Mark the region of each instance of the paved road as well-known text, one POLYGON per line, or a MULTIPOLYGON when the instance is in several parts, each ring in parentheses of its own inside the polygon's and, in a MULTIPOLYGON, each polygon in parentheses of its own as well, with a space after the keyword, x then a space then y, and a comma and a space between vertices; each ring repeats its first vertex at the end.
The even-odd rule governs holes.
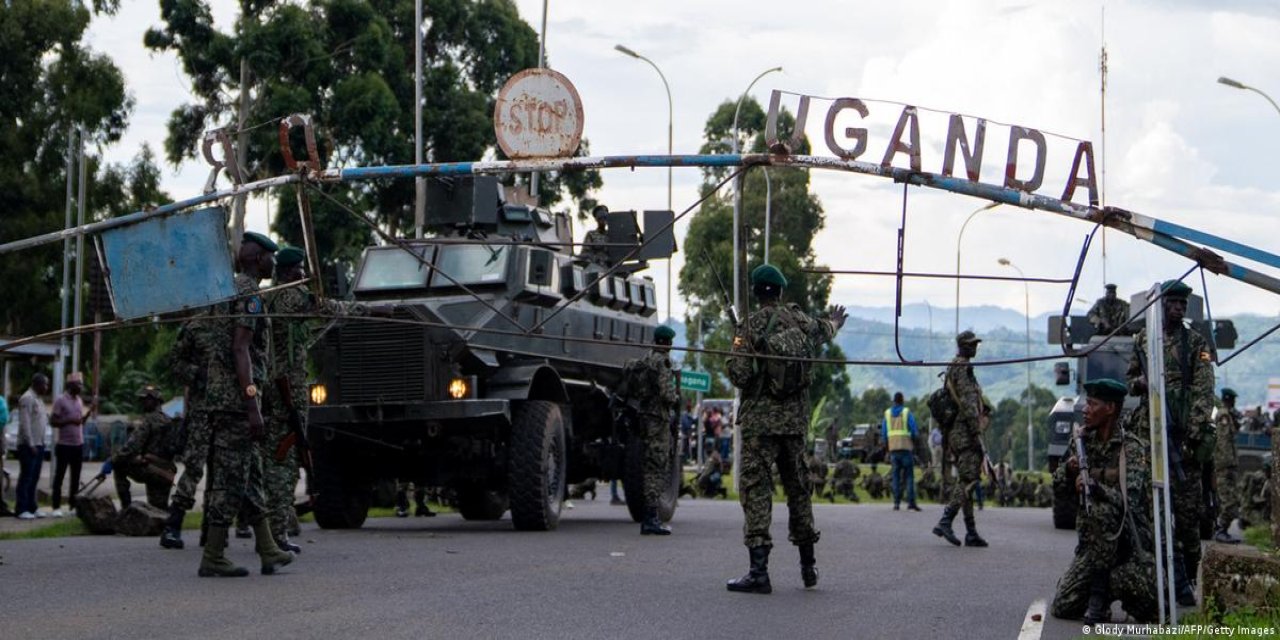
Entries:
MULTIPOLYGON (((929 533, 941 509, 931 504, 924 513, 892 512, 887 505, 816 506, 823 538, 817 550, 823 581, 814 592, 801 589, 795 548, 784 542, 775 547, 770 571, 776 590, 769 596, 727 593, 722 582, 746 570, 739 506, 723 501, 685 501, 678 511, 672 538, 641 537, 622 509, 601 501, 579 501, 554 533, 516 533, 508 522, 472 523, 450 514, 431 519, 373 519, 358 531, 323 531, 308 525, 300 539, 305 553, 279 576, 232 579, 197 579, 199 550, 162 551, 153 539, 86 537, 0 542, 0 609, 6 638, 355 637, 506 638, 1016 638, 1031 601, 1051 598, 1054 584, 1070 558, 1075 534, 1053 530, 1047 510, 990 508, 978 517, 991 549, 952 548, 929 533)), ((1048 618, 1043 638, 1073 638, 1080 626, 1048 618)), ((231 558, 257 568, 249 541, 234 541, 231 558)), ((774 534, 785 538, 785 506, 775 509, 774 534)))

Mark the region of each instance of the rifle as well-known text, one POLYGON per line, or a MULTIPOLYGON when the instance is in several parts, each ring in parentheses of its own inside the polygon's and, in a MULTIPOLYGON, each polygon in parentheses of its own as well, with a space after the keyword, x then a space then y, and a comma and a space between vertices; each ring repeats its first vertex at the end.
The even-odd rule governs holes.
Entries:
POLYGON ((722 295, 724 305, 736 333, 740 326, 740 322, 735 308, 726 287, 708 253, 704 247, 702 254, 716 279, 716 281, 722 295))
POLYGON ((1088 473, 1089 472, 1088 462, 1084 447, 1083 438, 1083 433, 1078 433, 1075 441, 1078 466, 1078 473, 1084 475, 1084 480, 1082 483, 1083 490, 1081 496, 1081 500, 1086 513, 1087 514, 1091 512, 1091 498, 1088 473))
POLYGON ((289 433, 284 436, 277 445, 275 456, 276 462, 283 462, 291 448, 298 446, 299 465, 306 473, 305 491, 308 497, 307 502, 295 505, 296 514, 300 516, 313 510, 316 493, 312 487, 314 478, 312 450, 307 439, 300 411, 293 401, 291 385, 287 376, 280 376, 275 379, 276 386, 282 401, 287 411, 287 418, 289 433))

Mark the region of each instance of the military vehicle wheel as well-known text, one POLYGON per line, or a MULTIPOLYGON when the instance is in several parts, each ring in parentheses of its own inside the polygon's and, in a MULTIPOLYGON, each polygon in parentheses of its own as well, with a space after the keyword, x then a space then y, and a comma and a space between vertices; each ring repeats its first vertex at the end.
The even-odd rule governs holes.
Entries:
POLYGON ((499 520, 507 510, 509 505, 508 496, 501 492, 480 487, 464 487, 457 490, 457 504, 459 512, 464 519, 470 521, 490 521, 499 520))
POLYGON ((1055 492, 1052 509, 1054 526, 1058 529, 1071 530, 1075 529, 1076 525, 1076 518, 1079 507, 1077 496, 1055 492))
POLYGON ((372 502, 373 494, 371 485, 352 469, 338 460, 333 449, 341 443, 324 442, 322 437, 313 440, 316 476, 314 484, 317 491, 314 512, 317 524, 324 529, 350 529, 359 528, 363 525, 372 502))
MULTIPOLYGON (((642 438, 634 437, 628 441, 626 453, 623 482, 628 511, 634 522, 642 522, 645 516, 646 506, 644 496, 644 442, 642 438)), ((658 508, 660 521, 668 522, 672 519, 677 505, 679 491, 682 479, 682 470, 677 452, 673 445, 670 461, 670 481, 665 487, 658 508)))
POLYGON ((517 530, 552 530, 556 528, 561 514, 566 480, 566 447, 563 417, 559 406, 551 402, 530 400, 522 403, 516 411, 512 427, 509 470, 510 507, 513 524, 517 530))

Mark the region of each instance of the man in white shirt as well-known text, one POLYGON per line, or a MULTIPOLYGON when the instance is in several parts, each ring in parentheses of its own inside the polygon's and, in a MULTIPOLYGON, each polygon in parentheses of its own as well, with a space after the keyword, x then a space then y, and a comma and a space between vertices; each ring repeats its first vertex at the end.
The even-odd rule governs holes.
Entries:
POLYGON ((36 488, 41 472, 46 446, 45 435, 49 425, 48 412, 42 397, 50 392, 48 378, 42 374, 36 374, 33 378, 31 386, 19 399, 19 422, 17 436, 17 451, 20 468, 15 507, 19 519, 28 520, 43 517, 47 514, 39 510, 36 500, 36 488))

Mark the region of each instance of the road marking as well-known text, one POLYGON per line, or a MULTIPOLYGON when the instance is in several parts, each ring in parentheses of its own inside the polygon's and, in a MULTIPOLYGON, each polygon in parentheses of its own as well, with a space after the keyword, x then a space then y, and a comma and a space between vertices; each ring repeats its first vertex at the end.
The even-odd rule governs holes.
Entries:
POLYGON ((1042 598, 1032 602, 1028 609, 1017 640, 1039 640, 1043 627, 1043 622, 1046 606, 1046 601, 1042 598))

